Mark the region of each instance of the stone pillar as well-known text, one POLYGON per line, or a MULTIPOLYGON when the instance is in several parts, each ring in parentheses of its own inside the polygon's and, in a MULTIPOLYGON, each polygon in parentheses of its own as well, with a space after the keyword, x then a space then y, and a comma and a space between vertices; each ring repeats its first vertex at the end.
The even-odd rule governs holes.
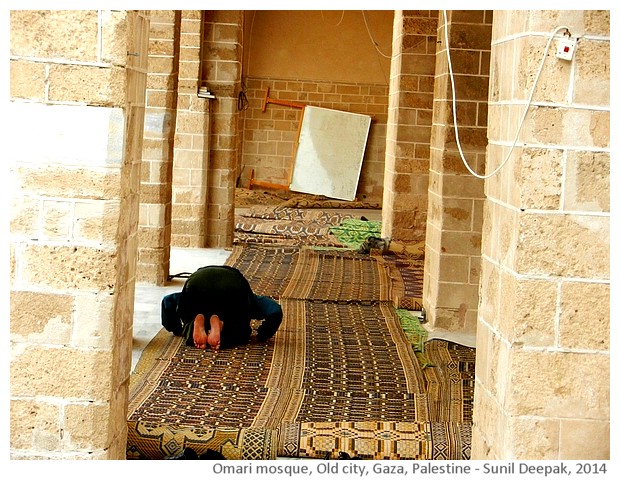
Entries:
POLYGON ((181 21, 181 11, 153 11, 150 23, 149 58, 149 70, 147 79, 146 110, 142 159, 142 175, 140 199, 139 254, 138 263, 138 280, 161 285, 165 283, 170 272, 171 219, 172 209, 172 174, 178 93, 179 57, 181 21))
POLYGON ((241 11, 184 11, 182 18, 179 75, 179 89, 173 170, 172 245, 184 247, 224 247, 232 245, 234 225, 234 198, 237 168, 238 130, 237 95, 240 87, 241 69, 241 39, 243 15, 241 11), (200 86, 205 86, 215 99, 197 97, 200 86))
POLYGON ((202 67, 202 80, 216 96, 216 100, 211 101, 211 140, 206 221, 207 225, 206 247, 228 247, 232 245, 234 232, 234 198, 240 158, 239 147, 240 116, 237 110, 238 95, 241 83, 243 11, 223 10, 221 11, 204 11, 202 67))
POLYGON ((201 10, 182 10, 181 15, 181 33, 179 59, 178 97, 174 151, 173 172, 172 223, 171 243, 175 246, 186 247, 205 247, 208 228, 206 220, 210 146, 209 136, 210 130, 209 100, 197 96, 200 86, 201 64, 202 14, 201 10))
MULTIPOLYGON (((428 196, 428 218, 426 236, 424 292, 424 305, 431 328, 475 334, 478 305, 481 236, 484 199, 484 180, 472 175, 462 161, 456 141, 452 89, 446 46, 444 15, 442 10, 439 20, 434 98, 433 129, 428 196)), ((455 85, 458 134, 463 155, 472 170, 482 176, 485 172, 485 162, 488 86, 488 75, 492 21, 492 12, 488 11, 448 11, 449 50, 455 85)))
POLYGON ((118 11, 55 11, 11 11, 11 94, 9 131, 10 147, 8 158, 12 199, 10 243, 10 423, 10 456, 15 459, 125 459, 127 395, 131 364, 133 307, 137 242, 138 204, 148 33, 148 19, 143 13, 118 11))
POLYGON ((554 56, 560 34, 551 44, 517 147, 500 173, 486 181, 487 198, 482 242, 481 295, 477 337, 477 358, 476 373, 472 459, 610 459, 610 44, 610 11, 496 11, 494 15, 489 108, 489 142, 487 170, 496 168, 506 156, 514 138, 549 38, 557 26, 567 26, 578 44, 573 61, 560 60, 554 56))
POLYGON ((428 178, 433 101, 437 23, 437 11, 395 11, 392 51, 386 147, 382 219, 382 236, 389 238, 393 241, 405 243, 423 243, 425 238, 428 191, 428 178))

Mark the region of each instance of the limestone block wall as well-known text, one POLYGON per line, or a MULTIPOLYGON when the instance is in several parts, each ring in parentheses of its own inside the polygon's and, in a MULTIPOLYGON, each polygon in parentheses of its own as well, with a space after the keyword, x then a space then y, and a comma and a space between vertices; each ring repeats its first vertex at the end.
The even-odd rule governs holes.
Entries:
POLYGON ((372 116, 372 120, 356 194, 359 200, 382 204, 383 182, 387 112, 388 86, 379 84, 363 84, 270 78, 249 77, 244 79, 245 93, 248 103, 247 109, 243 111, 243 138, 240 174, 242 186, 248 187, 250 172, 254 170, 256 180, 288 186, 293 166, 295 147, 298 137, 301 108, 269 103, 263 112, 264 97, 269 88, 269 97, 274 100, 339 110, 372 116))
POLYGON ((437 11, 396 11, 394 17, 392 56, 389 97, 389 107, 385 159, 385 176, 383 197, 382 236, 398 241, 409 243, 422 243, 425 239, 428 196, 428 180, 433 102, 437 24, 437 11))
POLYGON ((436 72, 434 93, 433 130, 430 159, 425 260, 424 301, 428 321, 432 328, 475 334, 478 313, 481 243, 484 197, 484 180, 471 173, 469 169, 481 177, 491 170, 485 167, 487 139, 487 109, 491 39, 493 11, 447 11, 449 50, 446 44, 446 27, 444 13, 440 12, 437 46, 436 72), (456 101, 456 127, 454 119, 453 90, 448 61, 448 52, 452 68, 456 101), (464 165, 463 157, 469 166, 464 165))
POLYGON ((15 459, 112 459, 125 457, 127 391, 131 361, 133 301, 137 244, 138 200, 148 33, 148 17, 142 12, 108 11, 24 11, 11 11, 10 22, 11 101, 9 105, 9 166, 12 204, 10 214, 10 456, 15 459))
POLYGON ((477 337, 477 357, 486 361, 477 362, 476 373, 472 459, 610 459, 610 23, 609 11, 498 11, 494 12, 489 103, 489 144, 486 169, 495 168, 506 156, 516 131, 547 43, 556 27, 567 26, 578 44, 573 62, 555 59, 556 38, 552 44, 514 155, 498 175, 486 181, 487 199, 483 229, 480 302, 477 337))

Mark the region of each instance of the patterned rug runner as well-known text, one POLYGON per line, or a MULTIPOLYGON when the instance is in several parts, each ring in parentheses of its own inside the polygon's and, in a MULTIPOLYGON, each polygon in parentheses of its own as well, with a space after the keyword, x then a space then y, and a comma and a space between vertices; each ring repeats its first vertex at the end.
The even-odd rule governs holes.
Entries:
POLYGON ((471 450, 471 424, 459 424, 455 422, 389 422, 364 421, 360 422, 310 422, 286 424, 281 427, 278 446, 279 456, 310 458, 337 459, 342 452, 352 457, 374 460, 442 460, 469 459, 471 450))
POLYGON ((379 257, 359 254, 346 250, 316 250, 312 248, 301 248, 293 246, 270 246, 246 244, 235 246, 226 263, 239 269, 249 281, 255 293, 272 297, 277 299, 284 298, 321 301, 326 302, 344 302, 370 304, 380 302, 390 302, 394 283, 390 277, 392 273, 379 257))
POLYGON ((429 367, 423 369, 425 381, 425 389, 428 393, 429 416, 435 421, 443 422, 450 421, 468 424, 472 422, 473 400, 475 376, 475 349, 445 340, 434 339, 424 343, 424 354, 428 359, 429 367))
POLYGON ((424 257, 403 253, 388 251, 380 258, 389 266, 393 287, 393 301, 396 308, 418 311, 422 309, 423 301, 422 297, 423 287, 424 257))
POLYGON ((127 458, 162 458, 188 446, 204 451, 209 448, 222 452, 227 458, 266 459, 282 456, 321 458, 343 452, 368 458, 463 459, 468 454, 471 416, 451 408, 453 402, 472 405, 467 395, 473 396, 473 380, 470 388, 468 373, 473 371, 473 352, 463 352, 445 343, 427 342, 431 367, 422 368, 390 297, 394 287, 387 265, 379 258, 347 252, 289 247, 269 248, 245 245, 235 247, 227 263, 243 271, 256 293, 279 298, 285 316, 279 331, 269 342, 213 352, 186 347, 179 339, 163 329, 146 348, 131 379, 128 419, 127 458))
POLYGON ((344 302, 368 304, 391 301, 392 283, 389 277, 389 271, 377 258, 349 251, 329 250, 318 250, 305 248, 300 251, 297 267, 284 294, 285 298, 290 298, 328 302, 344 302))
POLYGON ((227 460, 267 460, 276 458, 279 438, 277 431, 268 429, 252 428, 203 428, 197 427, 179 428, 160 421, 152 422, 128 421, 128 445, 126 454, 127 460, 138 459, 160 460, 170 456, 178 455, 185 448, 192 448, 199 456, 210 450, 220 452, 227 460))
POLYGON ((283 206, 261 206, 253 206, 246 213, 235 215, 235 244, 298 245, 312 245, 344 248, 346 245, 330 232, 330 228, 339 224, 345 220, 355 218, 353 214, 344 214, 339 212, 315 209, 305 210, 283 206))
POLYGON ((282 296, 289 283, 297 264, 300 251, 299 247, 293 246, 271 246, 247 244, 234 247, 226 263, 239 269, 249 281, 253 290, 256 294, 263 295, 278 299, 282 296))
POLYGON ((284 422, 339 421, 350 420, 407 421, 426 420, 428 410, 423 392, 423 377, 408 340, 400 328, 397 317, 387 304, 370 305, 346 304, 285 300, 283 305, 288 315, 284 330, 278 332, 274 348, 273 364, 266 385, 268 389, 267 397, 253 424, 259 427, 277 428, 284 422))

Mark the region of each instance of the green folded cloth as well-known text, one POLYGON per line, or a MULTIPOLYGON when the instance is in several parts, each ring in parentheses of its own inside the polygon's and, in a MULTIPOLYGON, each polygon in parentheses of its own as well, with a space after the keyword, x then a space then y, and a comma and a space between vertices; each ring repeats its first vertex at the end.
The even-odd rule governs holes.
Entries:
POLYGON ((418 317, 407 310, 403 309, 396 309, 397 316, 399 317, 400 323, 406 335, 410 342, 418 360, 422 368, 433 366, 432 364, 424 352, 424 344, 428 337, 428 333, 421 324, 418 317))
POLYGON ((356 219, 344 219, 340 225, 331 227, 329 228, 329 232, 335 236, 342 243, 348 247, 354 249, 359 249, 366 239, 370 237, 380 237, 381 233, 381 221, 372 221, 356 219))

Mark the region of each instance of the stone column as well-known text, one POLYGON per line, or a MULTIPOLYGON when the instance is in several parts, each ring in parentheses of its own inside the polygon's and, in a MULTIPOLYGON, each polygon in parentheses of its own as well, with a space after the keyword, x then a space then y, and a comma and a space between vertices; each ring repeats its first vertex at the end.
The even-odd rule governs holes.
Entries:
POLYGON ((478 325, 472 459, 610 459, 610 38, 610 11, 496 11, 494 15, 489 106, 489 144, 487 169, 495 169, 505 158, 513 141, 542 58, 546 61, 515 150, 503 169, 486 183, 487 200, 482 241, 481 298, 478 325), (557 59, 555 53, 562 29, 545 57, 545 47, 555 28, 564 25, 578 44, 573 61, 557 59))
POLYGON ((179 59, 178 99, 176 118, 173 170, 172 226, 172 245, 182 247, 205 247, 208 227, 206 222, 210 147, 210 125, 209 104, 210 100, 198 97, 198 92, 200 87, 202 28, 202 12, 198 10, 182 10, 181 15, 181 34, 179 59))
POLYGON ((139 254, 138 263, 138 280, 161 285, 165 283, 170 272, 171 219, 172 211, 172 172, 176 123, 176 111, 178 104, 178 88, 181 11, 153 11, 150 23, 149 58, 149 70, 147 79, 146 106, 142 160, 142 173, 140 199, 139 254))
POLYGON ((144 113, 148 19, 142 12, 108 11, 54 11, 11 11, 11 102, 9 106, 9 155, 11 196, 10 271, 10 385, 11 459, 125 459, 127 398, 131 359, 140 167, 144 113))
POLYGON ((240 157, 239 151, 240 119, 237 104, 241 81, 243 17, 243 11, 223 10, 221 11, 204 11, 202 69, 202 80, 216 96, 216 100, 211 101, 211 140, 212 144, 210 154, 207 207, 207 232, 206 247, 228 247, 232 245, 234 229, 234 197, 240 157))
POLYGON ((184 247, 224 247, 232 245, 234 224, 234 199, 238 153, 238 124, 237 99, 241 75, 241 37, 243 16, 241 11, 182 11, 182 19, 179 76, 179 89, 173 169, 172 245, 184 247), (198 97, 198 91, 203 85, 216 99, 198 97))
POLYGON ((416 244, 423 244, 425 237, 428 194, 428 176, 432 117, 437 21, 437 11, 395 11, 389 98, 382 219, 382 236, 390 238, 394 242, 416 244))
POLYGON ((456 127, 463 156, 474 172, 483 176, 485 163, 488 85, 492 11, 447 11, 449 39, 449 50, 456 92, 456 124, 455 128, 451 77, 449 73, 445 33, 444 12, 440 11, 434 97, 433 128, 428 196, 428 218, 426 234, 425 271, 423 294, 428 321, 431 328, 475 334, 478 306, 479 270, 484 197, 484 181, 471 174, 463 162, 457 145, 456 127))

